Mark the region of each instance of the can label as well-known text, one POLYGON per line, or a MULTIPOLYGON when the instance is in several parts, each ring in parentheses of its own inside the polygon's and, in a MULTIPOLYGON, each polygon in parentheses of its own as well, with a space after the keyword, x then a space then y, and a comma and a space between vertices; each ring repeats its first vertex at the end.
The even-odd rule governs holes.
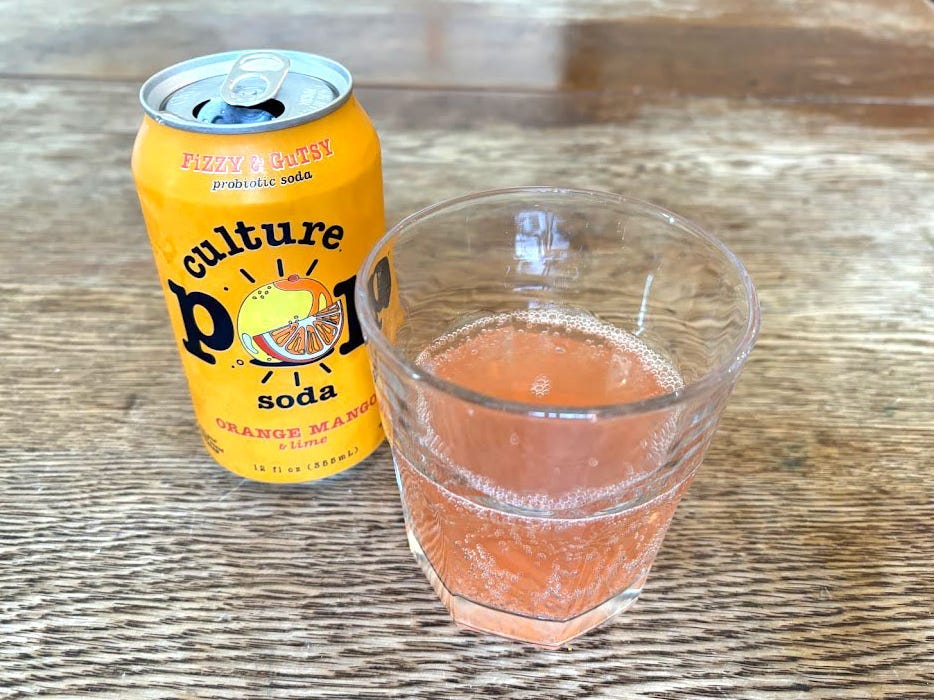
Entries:
POLYGON ((334 474, 360 461, 382 441, 382 432, 362 334, 353 304, 357 267, 384 228, 378 141, 366 116, 353 98, 328 117, 293 128, 237 138, 179 131, 146 118, 134 149, 134 166, 141 203, 204 443, 218 462, 242 476, 273 482, 304 481, 334 474))

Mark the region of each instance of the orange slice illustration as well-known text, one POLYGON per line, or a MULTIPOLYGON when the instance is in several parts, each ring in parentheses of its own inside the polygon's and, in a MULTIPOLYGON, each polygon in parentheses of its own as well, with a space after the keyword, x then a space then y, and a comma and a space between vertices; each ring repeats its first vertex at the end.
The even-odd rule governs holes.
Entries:
POLYGON ((297 363, 305 363, 312 362, 330 351, 340 337, 344 321, 343 309, 339 301, 335 301, 321 311, 272 330, 252 336, 255 345, 270 356, 284 362, 297 363))

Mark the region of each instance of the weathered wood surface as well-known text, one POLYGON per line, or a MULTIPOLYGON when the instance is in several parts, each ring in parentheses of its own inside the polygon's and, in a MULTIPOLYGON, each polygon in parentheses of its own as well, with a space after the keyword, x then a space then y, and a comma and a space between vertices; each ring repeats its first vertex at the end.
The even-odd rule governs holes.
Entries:
POLYGON ((8 107, 0 149, 0 392, 0 698, 460 697, 573 698, 928 698, 934 696, 934 351, 934 54, 929 3, 768 3, 742 14, 739 2, 607 2, 485 3, 310 3, 297 15, 321 21, 284 21, 294 11, 286 3, 267 3, 268 17, 216 3, 123 5, 103 0, 71 10, 47 3, 6 3, 0 38, 0 94, 8 107), (456 631, 407 551, 388 451, 338 477, 303 487, 274 487, 242 481, 215 466, 200 447, 128 169, 129 151, 139 118, 136 85, 151 70, 191 54, 252 44, 312 49, 345 59, 365 84, 359 93, 382 133, 389 221, 437 199, 479 188, 534 183, 596 187, 648 198, 704 222, 742 256, 760 290, 764 319, 760 340, 701 472, 677 515, 641 601, 617 622, 554 654, 456 631), (554 66, 544 32, 578 39, 574 65, 554 66), (629 44, 652 35, 694 41, 690 61, 660 37, 643 61, 629 44), (770 60, 716 65, 708 42, 770 60), (743 39, 735 32, 751 26, 775 43, 743 39))
POLYGON ((337 3, 325 0, 298 3, 276 0, 264 3, 261 10, 243 3, 136 2, 125 5, 114 0, 97 0, 66 5, 48 0, 20 3, 8 0, 0 46, 0 73, 136 81, 171 63, 211 51, 269 46, 319 52, 352 65, 358 84, 374 85, 535 90, 600 89, 645 94, 738 95, 799 99, 915 98, 929 101, 934 88, 930 57, 934 46, 934 13, 925 0, 862 0, 813 3, 807 0, 644 0, 623 3, 612 0, 523 0, 505 3, 494 0, 412 0, 337 3))

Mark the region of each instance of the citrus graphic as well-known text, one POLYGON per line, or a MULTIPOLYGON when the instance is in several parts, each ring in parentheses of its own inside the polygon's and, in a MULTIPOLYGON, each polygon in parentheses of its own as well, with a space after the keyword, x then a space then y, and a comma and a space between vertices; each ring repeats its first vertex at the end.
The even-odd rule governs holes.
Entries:
POLYGON ((293 364, 305 364, 315 361, 329 352, 339 339, 343 326, 343 309, 339 301, 334 301, 327 289, 317 280, 292 275, 256 288, 242 302, 237 319, 237 332, 244 347, 251 356, 262 362, 283 362, 293 364))

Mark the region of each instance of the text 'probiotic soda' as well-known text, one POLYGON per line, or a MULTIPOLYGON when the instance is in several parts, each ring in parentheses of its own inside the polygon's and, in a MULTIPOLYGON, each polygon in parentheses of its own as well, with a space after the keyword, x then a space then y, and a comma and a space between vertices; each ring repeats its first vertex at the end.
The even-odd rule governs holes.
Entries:
POLYGON ((352 76, 342 65, 322 57, 287 50, 220 53, 190 60, 158 72, 143 85, 140 95, 145 115, 133 149, 132 169, 204 444, 219 464, 242 476, 275 483, 305 481, 327 476, 357 464, 379 445, 383 436, 360 326, 354 309, 355 274, 366 253, 384 230, 380 151, 376 131, 352 93, 352 76))

